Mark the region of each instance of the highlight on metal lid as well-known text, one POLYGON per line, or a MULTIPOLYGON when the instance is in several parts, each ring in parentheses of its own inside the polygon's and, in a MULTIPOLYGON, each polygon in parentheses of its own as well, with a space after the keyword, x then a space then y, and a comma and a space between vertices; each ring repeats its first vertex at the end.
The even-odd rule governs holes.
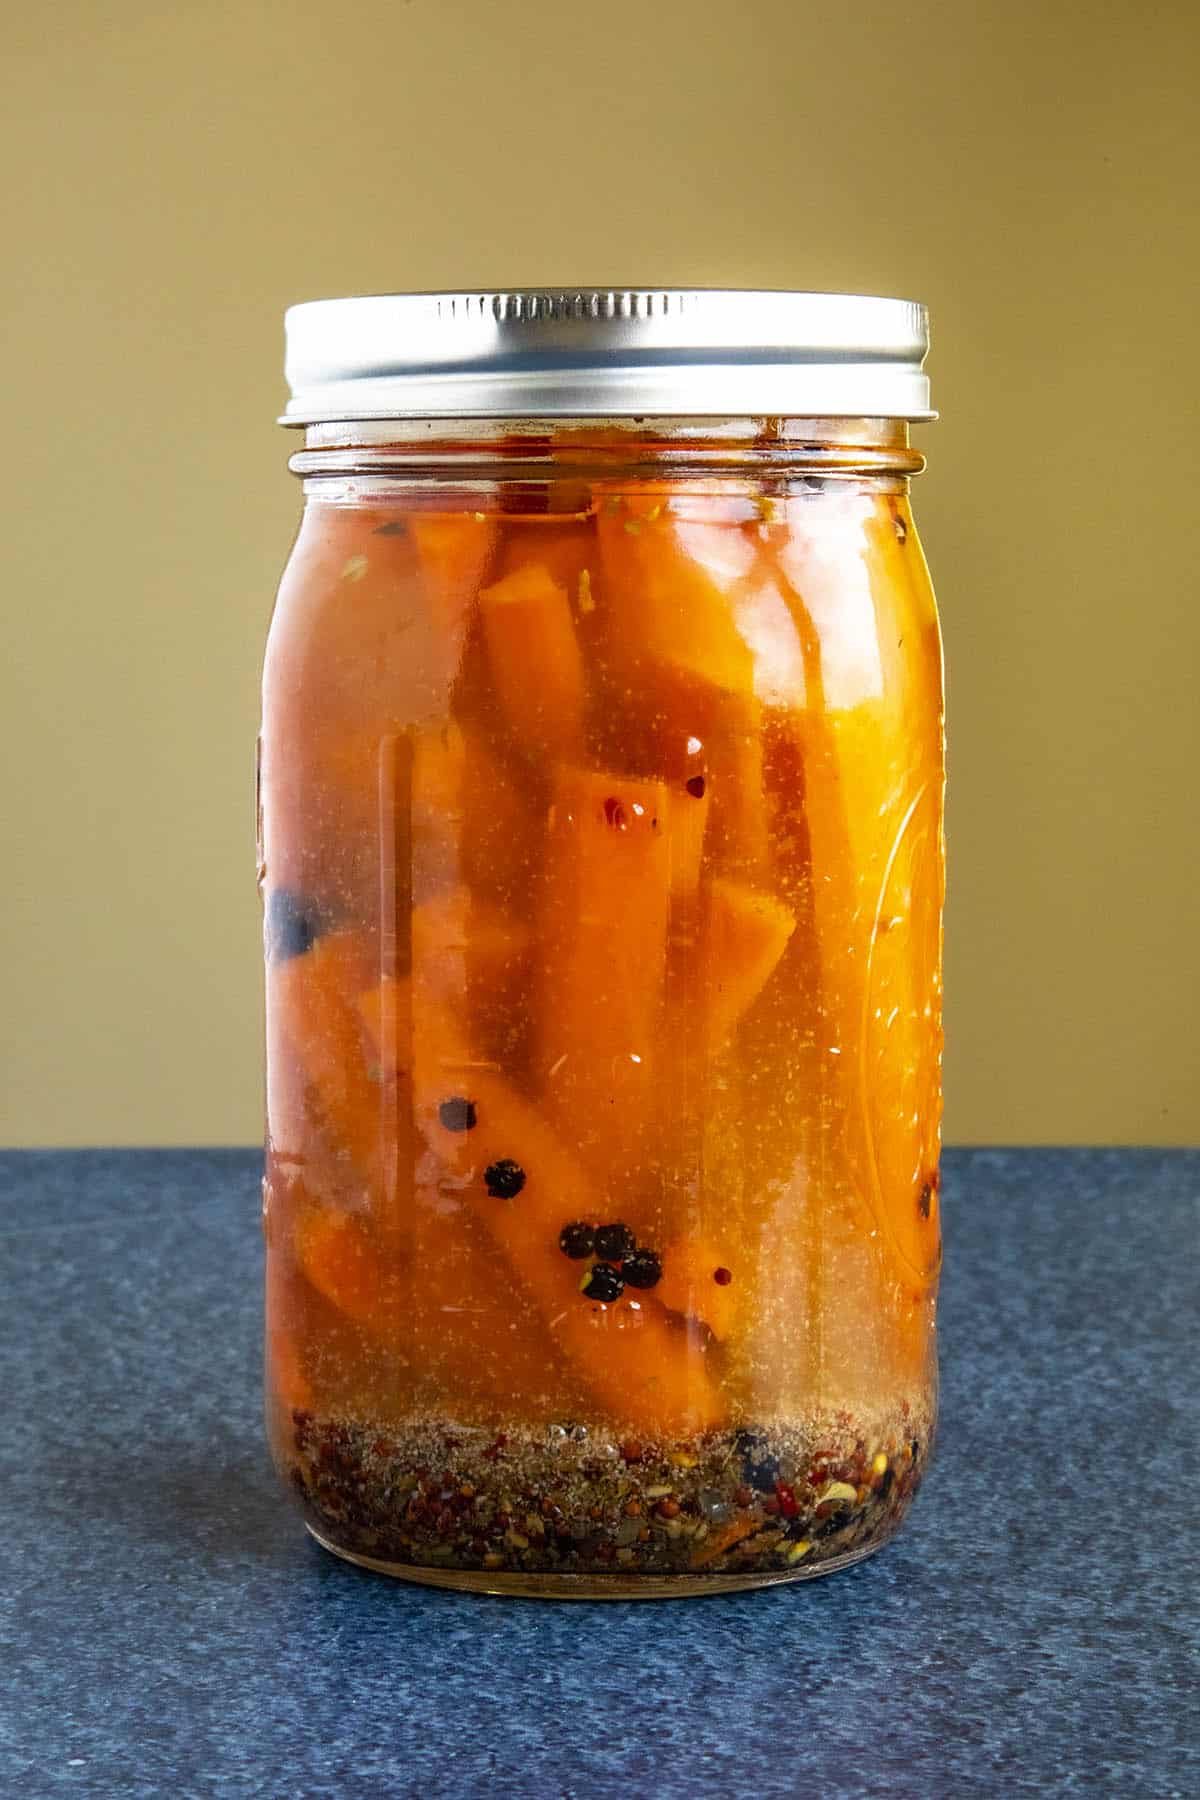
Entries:
POLYGON ((289 425, 396 418, 734 417, 765 414, 801 417, 888 417, 914 421, 933 418, 923 365, 928 346, 927 310, 916 302, 871 296, 762 290, 581 288, 400 294, 321 300, 291 306, 286 315, 286 373, 292 397, 280 422, 289 425))

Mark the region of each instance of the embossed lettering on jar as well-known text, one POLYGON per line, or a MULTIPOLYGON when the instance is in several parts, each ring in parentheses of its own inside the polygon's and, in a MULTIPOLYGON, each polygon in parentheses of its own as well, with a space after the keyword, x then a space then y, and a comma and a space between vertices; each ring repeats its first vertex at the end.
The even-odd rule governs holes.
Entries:
POLYGON ((928 416, 921 309, 839 296, 602 294, 428 296, 322 303, 291 314, 292 421, 305 425, 303 518, 274 612, 266 658, 260 775, 268 1030, 267 1263, 268 1415, 273 1455, 316 1537, 337 1553, 412 1578, 513 1593, 630 1596, 697 1592, 816 1575, 877 1549, 900 1523, 927 1464, 935 1416, 934 1308, 939 1262, 943 728, 940 640, 932 592, 909 505, 910 421, 928 416))

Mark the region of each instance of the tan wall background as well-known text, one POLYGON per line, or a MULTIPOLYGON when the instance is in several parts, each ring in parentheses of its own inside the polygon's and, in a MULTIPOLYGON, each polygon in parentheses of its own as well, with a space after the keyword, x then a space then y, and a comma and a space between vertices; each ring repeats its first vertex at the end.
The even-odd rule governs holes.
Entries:
POLYGON ((1200 1139, 1196 918, 1200 649, 1195 456, 1199 10, 1190 2, 822 3, 788 0, 497 5, 459 1, 9 5, 0 129, 7 202, 4 304, 7 677, 3 709, 7 866, 0 892, 4 1041, 0 1142, 249 1142, 260 1134, 258 919, 252 876, 251 771, 261 641, 299 503, 279 431, 282 308, 298 298, 415 287, 615 282, 795 286, 915 295, 933 308, 936 425, 916 500, 943 605, 950 679, 952 900, 948 924, 948 1135, 951 1141, 1191 1141, 1200 1139))

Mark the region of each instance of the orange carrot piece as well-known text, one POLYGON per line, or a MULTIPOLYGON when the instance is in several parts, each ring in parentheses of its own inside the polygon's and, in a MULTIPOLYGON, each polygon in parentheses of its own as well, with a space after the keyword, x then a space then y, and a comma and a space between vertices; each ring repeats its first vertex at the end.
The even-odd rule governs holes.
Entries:
POLYGON ((540 1318, 513 1308, 510 1291, 497 1284, 477 1238, 464 1220, 462 1207, 450 1208, 437 1193, 417 1188, 412 1229, 412 1256, 396 1257, 393 1247, 372 1233, 370 1220, 332 1208, 302 1210, 294 1225, 295 1254, 302 1273, 318 1294, 400 1364, 391 1382, 463 1417, 482 1408, 491 1420, 501 1419, 550 1385, 569 1404, 582 1405, 584 1390, 565 1363, 556 1368, 556 1352, 540 1318))
POLYGON ((685 1434, 710 1428, 721 1419, 724 1401, 707 1374, 702 1344, 670 1321, 652 1295, 627 1296, 611 1307, 585 1301, 579 1290, 584 1268, 562 1255, 557 1240, 563 1226, 575 1219, 602 1218, 610 1206, 537 1112, 497 1074, 477 1069, 455 1072, 476 1110, 476 1126, 467 1134, 449 1133, 432 1107, 423 1120, 427 1139, 467 1182, 462 1192, 540 1309, 553 1340, 614 1421, 648 1433, 685 1434), (486 1169, 505 1157, 515 1160, 526 1174, 526 1183, 514 1201, 493 1198, 487 1191, 486 1169))
MULTIPOLYGON (((418 905, 411 914, 411 994, 418 1008, 428 1001, 457 1013, 469 1013, 480 1043, 490 1043, 516 1008, 516 998, 525 980, 532 943, 530 923, 497 910, 459 886, 418 905)), ((409 991, 402 981, 385 978, 378 987, 358 997, 359 1012, 381 1066, 389 1076, 406 1066, 408 1026, 399 1029, 399 1009, 409 1003, 409 991)))
POLYGON ((677 1239, 666 1247, 662 1256, 662 1276, 654 1293, 663 1306, 706 1325, 719 1341, 728 1338, 743 1310, 744 1280, 740 1282, 734 1270, 739 1258, 728 1246, 720 1246, 709 1239, 688 1236, 677 1239), (718 1280, 718 1275, 730 1277, 729 1281, 718 1280))
POLYGON ((672 867, 672 797, 664 783, 564 768, 557 775, 547 832, 545 898, 542 917, 543 1037, 548 1060, 592 1050, 600 1056, 648 1050, 660 999, 672 867))
POLYGON ((483 629, 499 703, 518 742, 532 750, 563 756, 577 754, 581 745, 585 697, 583 665, 566 590, 557 583, 545 567, 525 563, 479 595, 483 629))
POLYGON ((933 613, 920 614, 890 515, 854 496, 822 532, 792 533, 776 553, 803 634, 810 644, 807 706, 785 717, 803 768, 804 812, 811 854, 813 939, 823 1031, 817 1079, 828 1088, 843 1186, 865 1198, 907 1281, 927 1282, 936 1272, 939 1251, 936 1214, 940 1029, 937 1004, 942 852, 937 820, 941 789, 940 737, 935 726, 921 729, 921 754, 913 756, 913 720, 935 721, 940 713, 940 656, 933 613), (860 574, 847 577, 847 545, 858 546, 860 574), (851 655, 846 649, 851 618, 857 618, 851 655))
POLYGON ((407 1047, 410 1038, 407 1030, 401 1035, 395 1026, 400 1005, 407 1007, 411 999, 411 982, 407 977, 385 976, 377 987, 364 990, 358 997, 357 1005, 365 1032, 384 1076, 388 1077, 408 1068, 410 1059, 407 1047))
POLYGON ((533 940, 529 920, 510 915, 474 897, 466 887, 459 886, 414 908, 411 925, 413 971, 418 996, 426 986, 443 1001, 500 995, 519 980, 533 940))
POLYGON ((681 792, 672 792, 670 807, 670 882, 672 905, 685 907, 696 898, 700 886, 701 870, 710 806, 710 794, 704 778, 700 777, 689 790, 685 782, 681 792))
POLYGON ((675 798, 662 783, 563 768, 557 773, 546 834, 543 896, 540 910, 535 1067, 545 1100, 568 1145, 623 1182, 640 1166, 643 1137, 654 1100, 671 889, 675 798))
POLYGON ((545 569, 556 584, 566 592, 573 615, 578 619, 587 617, 594 609, 599 560, 599 548, 593 522, 589 519, 566 524, 540 523, 507 528, 497 556, 497 573, 502 579, 532 564, 545 569))
MULTIPOLYGON (((681 1195, 689 1189, 701 1163, 711 1163, 715 1141, 720 1138, 721 1054, 781 962, 795 930, 795 916, 774 897, 719 876, 702 890, 699 907, 686 919, 671 945, 668 969, 666 1041, 672 1045, 671 1080, 659 1097, 659 1114, 654 1135, 657 1155, 673 1173, 667 1186, 681 1195)), ((669 1221, 681 1231, 688 1229, 678 1204, 668 1205, 664 1196, 669 1221)))
POLYGON ((704 931, 703 964, 704 1000, 703 1038, 709 1054, 718 1052, 733 1034, 739 1022, 773 974, 795 929, 796 919, 776 898, 724 878, 715 878, 709 891, 704 931))
POLYGON ((461 1025, 431 1000, 414 1006, 414 1107, 419 1131, 441 1172, 435 1191, 470 1208, 510 1264, 515 1279, 530 1293, 553 1343, 615 1422, 645 1432, 683 1433, 708 1429, 722 1418, 723 1401, 707 1374, 703 1344, 668 1317, 652 1296, 645 1293, 608 1307, 585 1301, 579 1291, 582 1266, 563 1256, 557 1240, 564 1225, 576 1219, 603 1219, 612 1207, 602 1188, 567 1150, 540 1112, 494 1070, 482 1065, 461 1025), (489 1168, 515 1161, 525 1178, 518 1195, 509 1201, 489 1191, 489 1168))
POLYGON ((338 1310, 360 1323, 377 1322, 382 1312, 387 1278, 377 1245, 371 1241, 362 1216, 326 1206, 304 1207, 296 1217, 292 1233, 298 1266, 311 1285, 338 1310))
POLYGON ((461 870, 468 884, 480 896, 498 902, 511 912, 527 911, 536 886, 539 864, 540 811, 513 769, 494 754, 481 730, 473 727, 463 730, 464 766, 461 799, 461 870))
POLYGON ((314 1111, 334 1148, 370 1190, 378 1184, 385 1147, 380 1085, 370 1079, 356 998, 366 983, 370 963, 360 934, 346 931, 320 937, 307 952, 272 965, 268 972, 268 1009, 303 1068, 312 1094, 314 1111))
POLYGON ((427 601, 446 679, 452 680, 460 665, 465 643, 469 616, 495 547, 496 526, 493 520, 470 513, 443 515, 414 513, 407 521, 417 552, 427 601))
POLYGON ((756 550, 736 528, 699 524, 674 517, 666 501, 648 496, 603 504, 596 520, 610 624, 609 643, 614 655, 624 646, 630 661, 674 667, 718 690, 746 695, 753 694, 754 662, 750 648, 738 631, 731 603, 739 584, 749 576, 756 550))
POLYGON ((764 792, 762 710, 754 700, 730 699, 710 729, 704 753, 713 805, 710 835, 711 859, 723 872, 759 880, 770 859, 769 827, 764 792))
POLYGON ((759 700, 756 695, 755 641, 762 639, 767 672, 773 667, 781 634, 794 631, 776 582, 763 561, 761 546, 737 526, 704 524, 672 515, 666 501, 642 496, 602 508, 597 523, 604 579, 596 661, 605 674, 606 712, 644 767, 675 781, 704 776, 712 801, 708 852, 723 870, 750 873, 770 854, 763 796, 759 700), (767 632, 761 617, 773 607, 767 632))

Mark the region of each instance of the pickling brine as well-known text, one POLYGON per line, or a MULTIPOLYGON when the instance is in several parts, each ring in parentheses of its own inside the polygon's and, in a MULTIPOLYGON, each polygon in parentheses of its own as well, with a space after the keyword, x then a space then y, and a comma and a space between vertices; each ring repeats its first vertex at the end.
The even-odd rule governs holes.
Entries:
POLYGON ((720 439, 614 422, 454 437, 454 449, 414 473, 384 432, 327 428, 305 464, 308 501, 269 632, 260 756, 260 879, 265 909, 268 1039, 267 1274, 269 1418, 274 1454, 320 1540, 345 1555, 419 1578, 529 1592, 689 1592, 814 1573, 866 1553, 895 1529, 925 1468, 934 1424, 940 1098, 943 742, 940 645, 932 594, 907 500, 905 430, 846 420, 805 424, 803 441, 765 420, 724 456, 720 439))

